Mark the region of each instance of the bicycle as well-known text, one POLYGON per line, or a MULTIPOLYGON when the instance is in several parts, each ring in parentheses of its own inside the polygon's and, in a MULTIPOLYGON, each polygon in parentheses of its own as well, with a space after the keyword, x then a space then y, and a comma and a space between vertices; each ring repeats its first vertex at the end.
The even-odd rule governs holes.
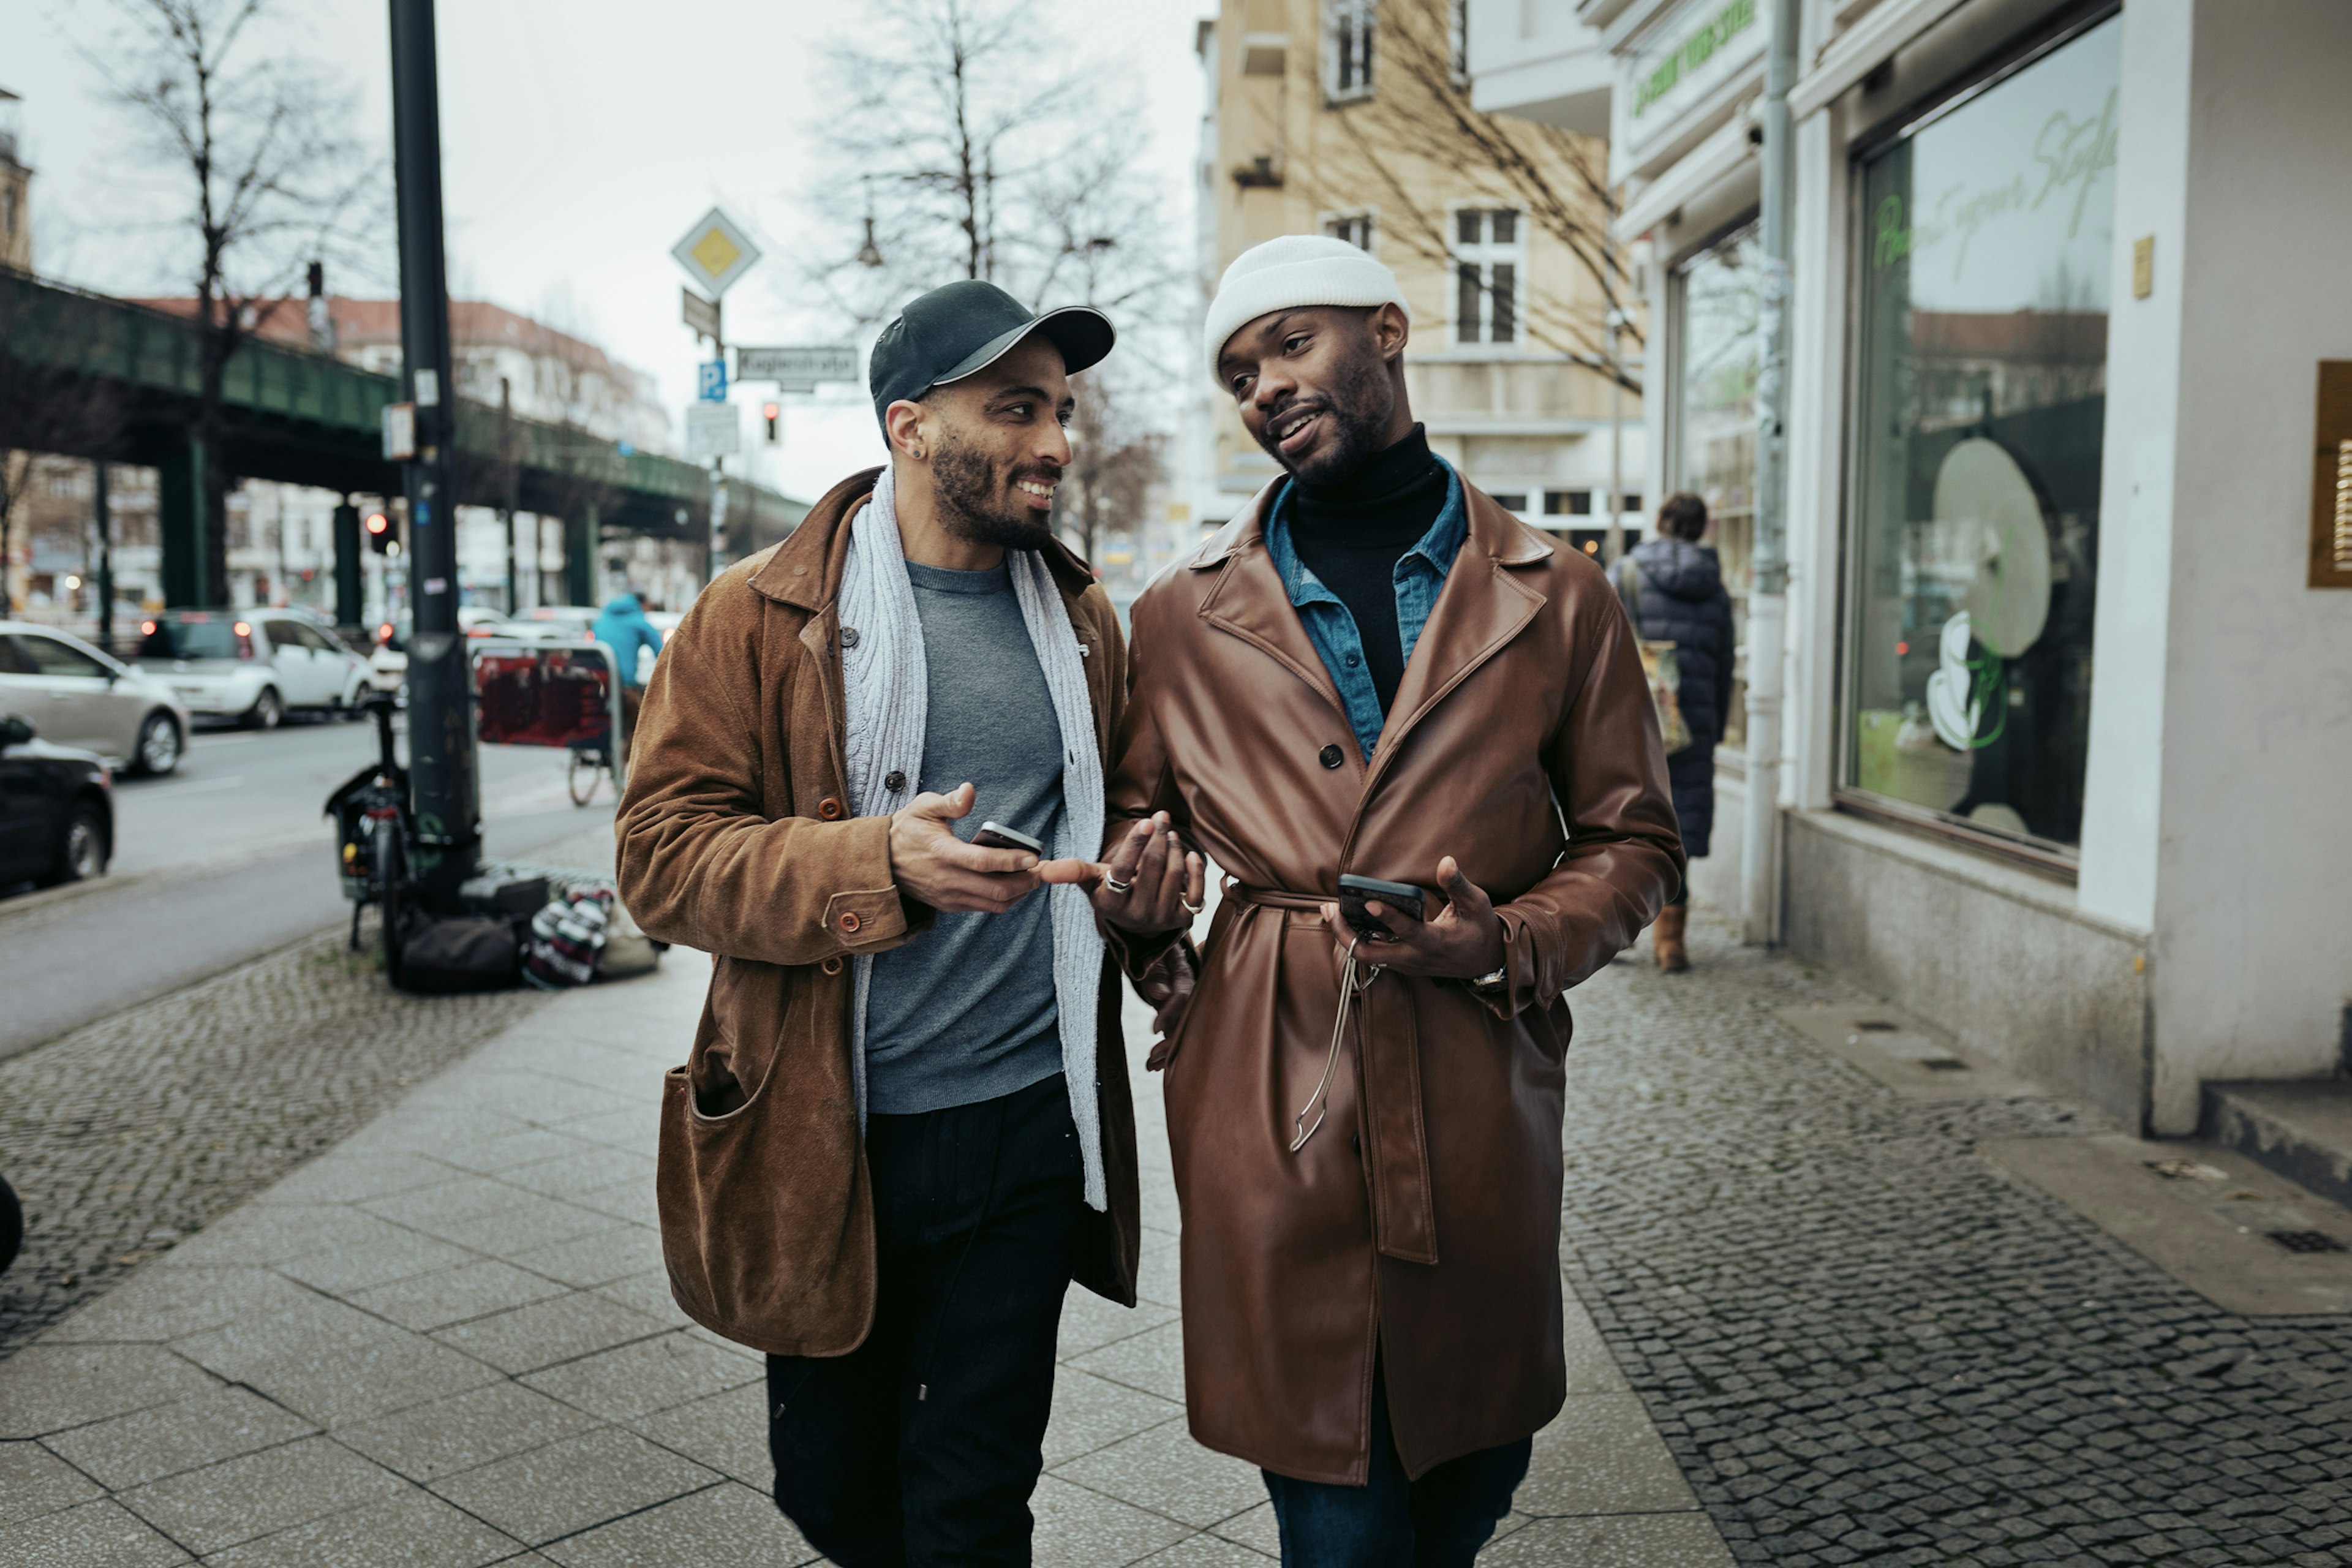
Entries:
POLYGON ((404 917, 414 897, 408 873, 409 847, 415 834, 408 773, 398 762, 392 721, 397 702, 390 693, 375 692, 363 699, 359 706, 376 720, 379 747, 378 760, 357 773, 329 797, 325 811, 337 819, 341 892, 352 904, 349 948, 360 951, 361 911, 371 902, 380 910, 380 937, 386 976, 398 984, 404 933, 404 917))
POLYGON ((575 807, 586 807, 593 800, 600 777, 614 781, 614 794, 619 794, 609 736, 591 742, 577 743, 571 747, 567 780, 570 797, 575 807))

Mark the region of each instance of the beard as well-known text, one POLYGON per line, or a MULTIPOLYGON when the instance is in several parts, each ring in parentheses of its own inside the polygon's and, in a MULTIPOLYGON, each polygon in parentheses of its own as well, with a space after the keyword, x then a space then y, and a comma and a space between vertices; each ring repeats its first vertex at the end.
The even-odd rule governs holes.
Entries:
POLYGON ((1369 332, 1343 362, 1327 393, 1307 401, 1318 404, 1329 413, 1333 433, 1322 447, 1297 464, 1286 458, 1270 435, 1274 427, 1300 405, 1295 402, 1267 420, 1259 444, 1303 486, 1318 489, 1346 481, 1382 447, 1381 438, 1393 414, 1393 395, 1385 363, 1369 332))
POLYGON ((986 455, 949 437, 940 437, 930 468, 940 504, 940 520, 948 531, 965 542, 1018 550, 1039 550, 1053 540, 1049 511, 1042 514, 1006 498, 1014 475, 1001 483, 986 455))

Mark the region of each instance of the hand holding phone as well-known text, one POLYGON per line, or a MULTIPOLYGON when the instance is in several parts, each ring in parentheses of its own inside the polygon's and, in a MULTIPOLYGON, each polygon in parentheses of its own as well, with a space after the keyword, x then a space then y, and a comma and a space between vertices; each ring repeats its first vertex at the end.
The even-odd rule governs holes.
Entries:
POLYGON ((1367 904, 1377 901, 1382 906, 1382 914, 1414 923, 1423 921, 1425 902, 1423 890, 1412 885, 1349 874, 1338 878, 1339 908, 1348 925, 1367 941, 1382 942, 1395 940, 1398 931, 1370 912, 1367 904))
POLYGON ((992 820, 984 822, 971 842, 978 847, 1024 850, 1043 859, 1045 856, 1045 847, 1037 838, 1003 826, 992 820))

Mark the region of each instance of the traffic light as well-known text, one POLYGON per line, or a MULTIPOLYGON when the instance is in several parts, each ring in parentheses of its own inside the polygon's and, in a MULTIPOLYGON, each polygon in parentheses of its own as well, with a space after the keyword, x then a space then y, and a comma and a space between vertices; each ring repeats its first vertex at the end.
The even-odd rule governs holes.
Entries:
POLYGON ((765 440, 770 447, 780 443, 780 426, 781 408, 779 403, 771 401, 762 405, 761 412, 765 426, 765 440))
POLYGON ((391 518, 383 510, 370 511, 364 519, 363 527, 370 549, 379 554, 388 554, 394 542, 394 531, 391 518))

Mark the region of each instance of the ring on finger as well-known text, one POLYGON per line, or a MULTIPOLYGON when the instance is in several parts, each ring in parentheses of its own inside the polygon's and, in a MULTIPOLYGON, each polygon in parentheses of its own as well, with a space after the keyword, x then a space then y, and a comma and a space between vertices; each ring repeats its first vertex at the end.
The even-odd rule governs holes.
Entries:
POLYGON ((1103 879, 1104 887, 1115 895, 1124 897, 1131 891, 1132 883, 1123 882, 1107 872, 1103 879))
POLYGON ((1197 904, 1180 897, 1180 903, 1189 915, 1196 918, 1204 911, 1205 900, 1202 903, 1197 904))

